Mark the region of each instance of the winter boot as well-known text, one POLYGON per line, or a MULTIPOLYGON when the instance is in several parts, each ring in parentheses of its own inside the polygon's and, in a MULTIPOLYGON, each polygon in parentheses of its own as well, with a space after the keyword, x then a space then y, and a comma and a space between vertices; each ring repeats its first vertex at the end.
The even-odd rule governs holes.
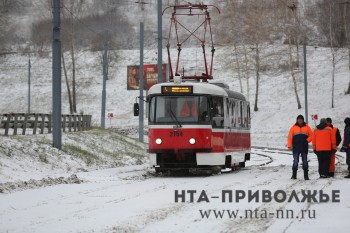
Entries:
POLYGON ((343 178, 350 178, 350 172, 349 170, 349 174, 343 178))
POLYGON ((330 177, 334 177, 334 172, 329 172, 328 175, 330 177))
POLYGON ((295 170, 293 170, 293 173, 291 179, 297 179, 297 171, 295 170))
POLYGON ((308 175, 308 171, 304 171, 304 179, 306 180, 310 180, 308 175))

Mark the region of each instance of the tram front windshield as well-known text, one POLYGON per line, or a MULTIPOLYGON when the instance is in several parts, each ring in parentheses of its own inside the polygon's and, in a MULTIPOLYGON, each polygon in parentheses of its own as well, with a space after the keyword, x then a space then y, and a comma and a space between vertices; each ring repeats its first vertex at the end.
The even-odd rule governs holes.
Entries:
POLYGON ((182 124, 194 124, 192 123, 208 124, 210 123, 209 112, 209 104, 207 96, 155 96, 150 99, 150 108, 149 119, 150 123, 171 124, 181 123, 182 124))

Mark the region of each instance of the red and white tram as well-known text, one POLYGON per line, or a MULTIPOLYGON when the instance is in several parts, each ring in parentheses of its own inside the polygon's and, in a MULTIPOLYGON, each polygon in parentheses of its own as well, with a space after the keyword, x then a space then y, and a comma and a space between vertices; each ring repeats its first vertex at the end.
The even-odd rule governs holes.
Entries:
POLYGON ((209 169, 217 173, 224 168, 244 167, 246 160, 250 160, 250 110, 249 103, 242 94, 229 90, 228 86, 224 84, 207 83, 212 79, 214 47, 211 25, 211 18, 209 14, 209 8, 213 9, 220 13, 219 8, 211 5, 197 4, 199 5, 188 4, 190 5, 178 5, 165 8, 163 12, 173 8, 167 45, 167 49, 170 73, 169 78, 172 82, 157 84, 151 87, 148 92, 147 100, 149 108, 149 147, 148 151, 151 165, 158 171, 201 169, 209 169), (183 75, 179 74, 180 55, 182 50, 182 46, 189 38, 194 36, 194 40, 199 42, 203 52, 203 70, 202 75, 185 75, 185 69, 183 66, 183 75), (197 29, 191 30, 178 21, 178 17, 196 16, 203 21, 197 29), (177 56, 175 71, 173 71, 170 52, 172 38, 176 38, 177 56), (211 62, 207 62, 205 44, 207 40, 211 42, 211 62), (182 38, 178 32, 180 27, 190 34, 182 38), (203 26, 202 35, 199 37, 198 28, 203 26), (176 33, 171 37, 172 28, 176 33), (210 37, 206 36, 209 31, 210 37), (182 79, 187 81, 182 83, 182 79))
POLYGON ((180 82, 178 83, 171 82, 154 85, 148 92, 149 114, 149 147, 148 151, 151 165, 158 171, 165 171, 177 169, 210 169, 215 172, 219 172, 223 168, 245 167, 245 161, 250 159, 250 148, 251 144, 250 135, 250 110, 249 103, 242 94, 229 90, 227 85, 213 83, 193 81, 180 82))

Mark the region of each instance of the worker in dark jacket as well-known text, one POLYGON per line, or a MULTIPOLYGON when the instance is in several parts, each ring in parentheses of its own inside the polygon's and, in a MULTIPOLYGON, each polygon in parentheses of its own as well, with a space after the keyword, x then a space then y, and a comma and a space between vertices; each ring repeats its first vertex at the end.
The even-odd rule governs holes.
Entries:
MULTIPOLYGON (((332 124, 332 119, 330 118, 326 118, 326 123, 328 127, 332 128, 332 132, 334 135, 336 139, 336 146, 338 147, 340 143, 342 140, 341 135, 339 129, 332 124)), ((329 170, 329 174, 327 175, 330 177, 334 177, 335 169, 335 152, 337 151, 333 151, 331 155, 329 170)))
POLYGON ((348 116, 344 121, 345 125, 344 134, 343 144, 341 150, 339 151, 344 152, 346 152, 346 162, 348 166, 348 168, 349 174, 344 178, 350 178, 350 119, 348 116))
POLYGON ((308 151, 308 143, 311 142, 312 138, 312 131, 310 127, 304 122, 304 117, 301 115, 299 115, 296 122, 290 129, 288 136, 288 149, 293 151, 293 160, 294 158, 292 169, 293 171, 291 179, 296 179, 297 177, 297 172, 298 168, 299 158, 301 156, 303 164, 304 176, 304 180, 309 180, 308 173, 308 161, 307 157, 308 151))
POLYGON ((326 119, 323 118, 320 120, 320 124, 315 127, 312 137, 312 142, 315 154, 317 155, 319 164, 319 170, 320 178, 328 178, 328 177, 331 155, 333 151, 335 153, 337 146, 336 148, 336 143, 335 134, 332 133, 332 129, 326 125, 326 119))

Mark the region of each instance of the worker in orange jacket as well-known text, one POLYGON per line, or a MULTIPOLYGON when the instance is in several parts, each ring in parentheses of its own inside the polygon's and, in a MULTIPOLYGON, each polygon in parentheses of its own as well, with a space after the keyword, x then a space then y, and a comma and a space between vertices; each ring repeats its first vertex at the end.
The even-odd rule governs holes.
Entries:
POLYGON ((331 156, 332 152, 335 153, 336 149, 337 149, 336 144, 335 134, 332 133, 332 129, 326 125, 327 122, 325 118, 322 118, 319 125, 317 125, 313 132, 312 141, 314 151, 318 158, 319 166, 319 170, 320 178, 328 178, 329 169, 331 156))
POLYGON ((299 158, 301 156, 303 164, 304 176, 304 180, 309 180, 308 173, 308 161, 307 157, 308 151, 308 143, 311 142, 312 138, 312 131, 310 127, 304 122, 304 118, 301 114, 297 118, 296 123, 290 128, 288 136, 288 140, 287 145, 289 150, 292 150, 293 154, 293 164, 292 169, 293 173, 291 179, 296 179, 297 177, 297 172, 298 168, 299 158))
POLYGON ((181 112, 181 116, 184 117, 193 117, 197 118, 198 116, 198 114, 197 105, 195 101, 192 101, 192 104, 190 101, 186 101, 183 106, 181 112))
MULTIPOLYGON (((342 140, 341 135, 339 129, 332 124, 332 119, 330 118, 326 118, 326 123, 328 127, 332 128, 332 132, 334 135, 336 139, 336 146, 338 147, 340 143, 342 140)), ((332 152, 330 161, 329 172, 328 176, 330 177, 334 177, 335 169, 335 150, 334 153, 332 152)))

